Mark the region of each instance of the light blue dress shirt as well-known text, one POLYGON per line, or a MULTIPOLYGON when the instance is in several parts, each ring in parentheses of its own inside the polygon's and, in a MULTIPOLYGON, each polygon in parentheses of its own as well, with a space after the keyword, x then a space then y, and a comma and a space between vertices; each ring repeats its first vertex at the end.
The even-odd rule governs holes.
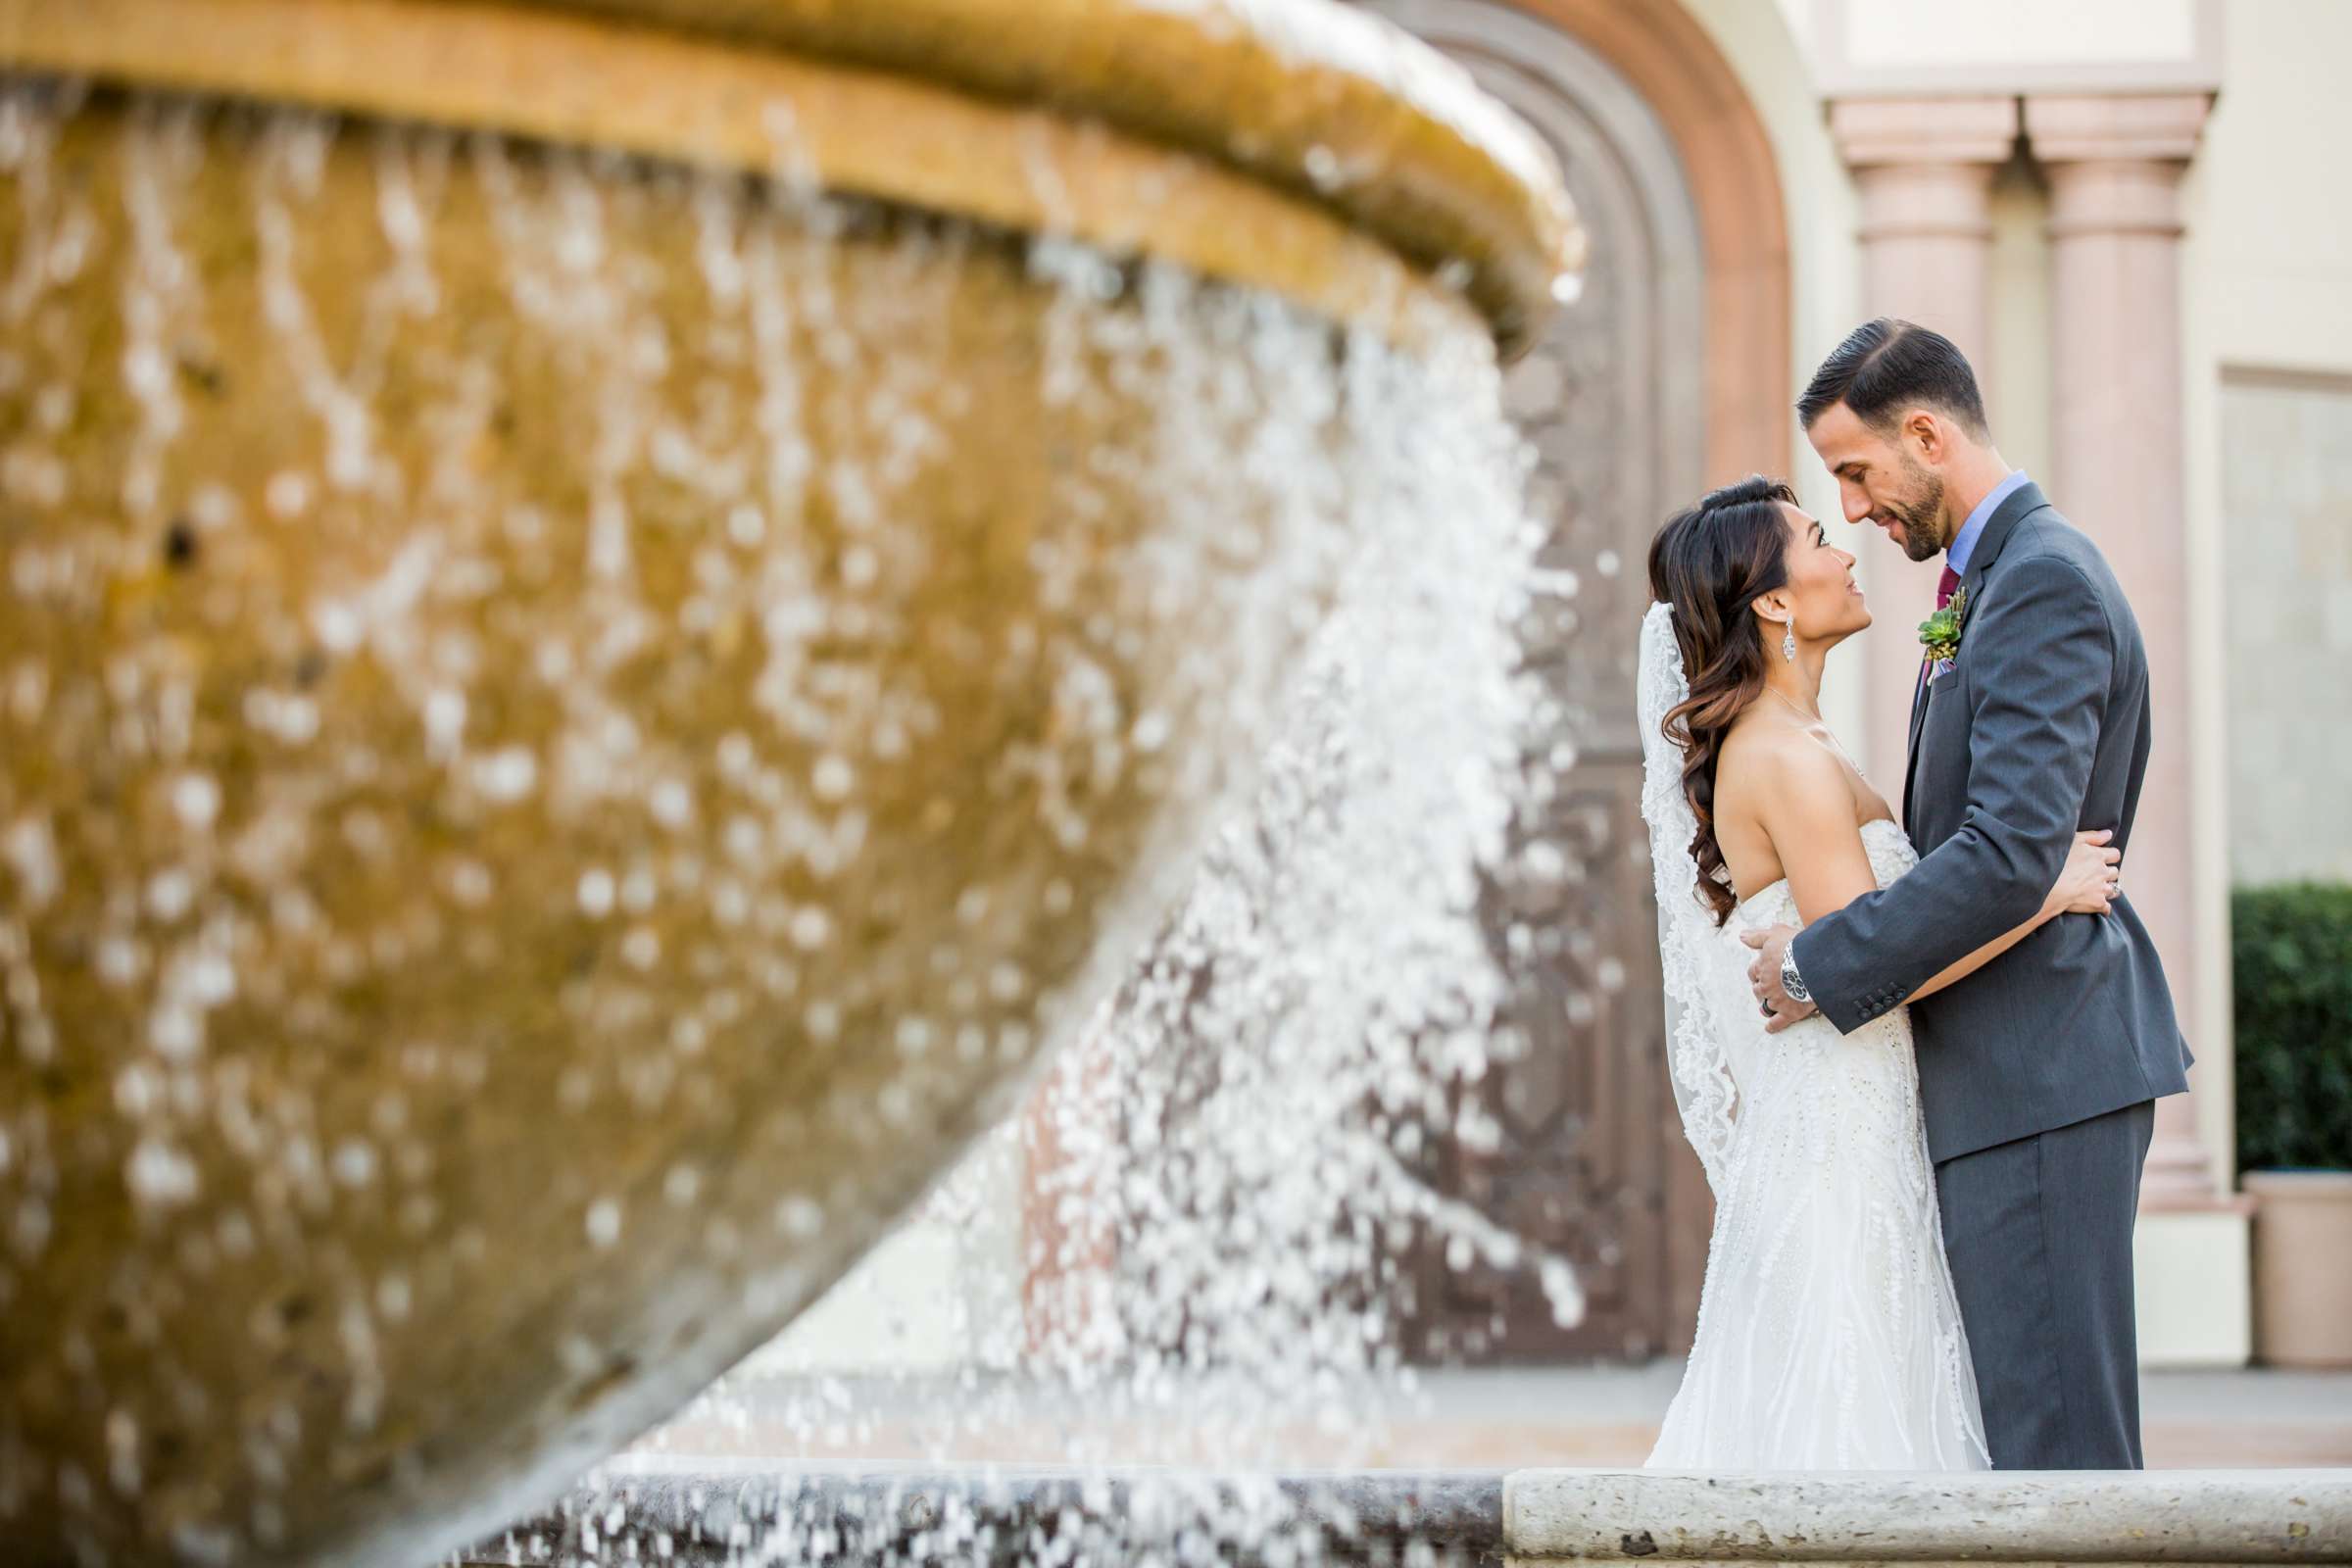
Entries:
POLYGON ((1977 541, 1991 515, 2007 498, 2030 481, 2028 474, 2020 468, 2014 469, 1974 508, 1947 551, 1947 565, 1956 574, 1965 575, 1977 541))

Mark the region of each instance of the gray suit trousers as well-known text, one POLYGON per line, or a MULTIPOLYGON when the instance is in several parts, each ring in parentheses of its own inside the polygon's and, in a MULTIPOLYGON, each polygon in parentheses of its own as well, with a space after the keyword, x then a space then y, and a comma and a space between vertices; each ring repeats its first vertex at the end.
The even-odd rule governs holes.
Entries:
POLYGON ((1973 1359, 1993 1465, 1999 1469, 2136 1469, 2142 1467, 2134 1315, 2132 1239, 2141 1171, 2152 1134, 2154 1102, 2145 1102, 1951 1158, 1935 1166, 1944 1241, 1973 1359))

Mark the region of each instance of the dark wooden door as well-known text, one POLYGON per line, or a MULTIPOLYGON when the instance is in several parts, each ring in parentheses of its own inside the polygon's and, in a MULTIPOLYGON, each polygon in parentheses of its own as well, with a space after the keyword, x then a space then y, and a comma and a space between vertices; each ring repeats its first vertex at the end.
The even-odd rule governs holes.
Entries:
POLYGON ((1557 790, 1529 812, 1508 869, 1485 889, 1486 930, 1516 983, 1504 1062, 1459 1090, 1458 1131, 1430 1151, 1426 1173, 1441 1190, 1575 1264, 1588 1308, 1580 1324, 1558 1324, 1533 1268, 1463 1266, 1433 1242, 1410 1259, 1406 1348, 1420 1359, 1478 1362, 1642 1356, 1688 1346, 1709 1215, 1703 1178, 1681 1136, 1666 1079, 1647 841, 1639 816, 1640 755, 1633 714, 1633 650, 1646 596, 1646 541, 1668 511, 1700 489, 1704 352, 1699 239, 1682 170, 1664 128, 1622 77, 1569 35, 1495 0, 1377 0, 1375 7, 1448 51, 1542 133, 1559 156, 1592 246, 1582 293, 1508 378, 1509 403, 1539 455, 1531 499, 1551 527, 1544 563, 1575 577, 1575 590, 1530 618, 1521 645, 1557 708, 1525 741, 1530 755, 1560 765, 1557 790))

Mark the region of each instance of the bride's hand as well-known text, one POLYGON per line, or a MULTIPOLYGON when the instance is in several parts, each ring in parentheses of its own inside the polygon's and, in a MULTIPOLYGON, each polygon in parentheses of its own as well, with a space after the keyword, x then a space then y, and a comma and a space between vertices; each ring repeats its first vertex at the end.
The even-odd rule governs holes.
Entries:
POLYGON ((2045 914, 2070 913, 2109 913, 2119 889, 2121 852, 2111 847, 2113 831, 2078 832, 2058 879, 2044 904, 2045 914))

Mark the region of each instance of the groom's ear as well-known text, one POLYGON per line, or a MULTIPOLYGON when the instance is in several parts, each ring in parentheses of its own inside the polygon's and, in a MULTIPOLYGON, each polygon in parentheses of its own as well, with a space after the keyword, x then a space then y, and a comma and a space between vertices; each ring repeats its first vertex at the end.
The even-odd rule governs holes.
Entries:
POLYGON ((1910 409, 1901 418, 1897 430, 1899 440, 1910 448, 1922 462, 1933 465, 1942 462, 1951 452, 1951 433, 1944 420, 1932 410, 1923 407, 1910 409))

